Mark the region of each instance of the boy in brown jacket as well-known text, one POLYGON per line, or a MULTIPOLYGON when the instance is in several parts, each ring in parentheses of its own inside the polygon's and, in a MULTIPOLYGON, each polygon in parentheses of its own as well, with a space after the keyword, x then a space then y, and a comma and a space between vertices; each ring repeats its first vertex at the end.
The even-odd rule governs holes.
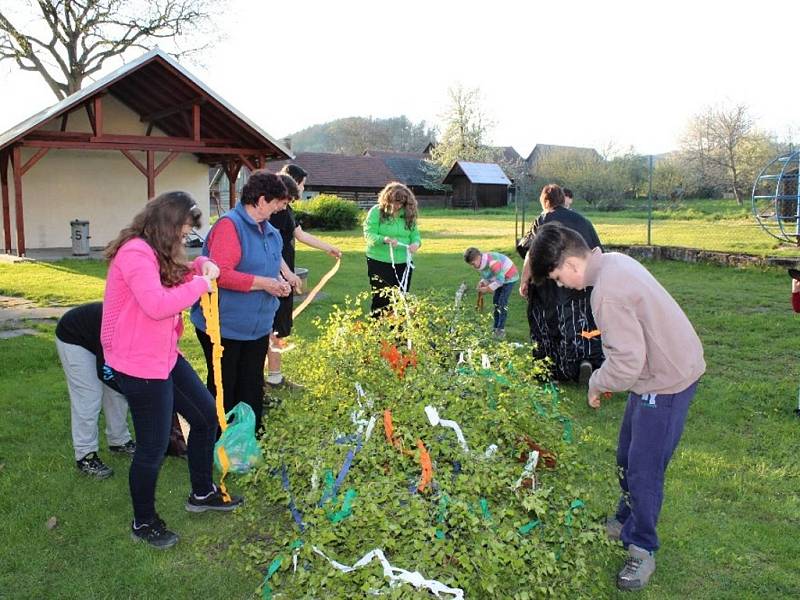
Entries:
POLYGON ((531 247, 533 280, 552 279, 561 286, 576 289, 592 286, 591 307, 602 338, 605 363, 589 379, 588 404, 599 409, 601 393, 630 391, 619 435, 617 458, 622 495, 615 516, 605 523, 609 536, 622 541, 629 554, 617 580, 618 587, 627 590, 642 589, 655 569, 654 553, 659 547, 656 526, 663 499, 665 470, 682 434, 687 413, 699 379, 705 370, 702 345, 689 320, 672 297, 642 265, 625 254, 591 251, 578 233, 555 222, 541 227, 531 247))

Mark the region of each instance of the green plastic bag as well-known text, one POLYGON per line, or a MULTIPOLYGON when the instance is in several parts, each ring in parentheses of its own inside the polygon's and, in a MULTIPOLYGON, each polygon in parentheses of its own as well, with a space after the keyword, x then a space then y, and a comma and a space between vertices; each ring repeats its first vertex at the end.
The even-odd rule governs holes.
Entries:
POLYGON ((214 460, 216 467, 221 470, 218 453, 218 447, 223 446, 228 457, 230 465, 229 472, 241 474, 246 473, 253 467, 260 463, 262 458, 261 451, 255 436, 255 416, 253 410, 248 404, 240 402, 225 416, 228 423, 234 417, 233 423, 229 424, 215 445, 214 460))

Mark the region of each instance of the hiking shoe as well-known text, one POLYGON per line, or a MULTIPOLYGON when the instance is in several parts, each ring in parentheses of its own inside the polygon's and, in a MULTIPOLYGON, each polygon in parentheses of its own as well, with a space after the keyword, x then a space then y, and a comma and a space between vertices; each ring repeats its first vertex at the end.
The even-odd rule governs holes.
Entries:
POLYGON ((629 555, 622 570, 618 573, 617 584, 618 588, 622 590, 638 590, 644 588, 647 584, 656 567, 654 555, 646 550, 635 545, 631 544, 628 549, 629 555))
POLYGON ((113 470, 99 459, 96 452, 91 452, 75 463, 79 471, 84 474, 99 479, 105 479, 109 477, 113 474, 113 470))
POLYGON ((580 364, 579 369, 578 382, 580 386, 586 387, 588 386, 589 380, 592 374, 593 368, 591 364, 588 360, 583 360, 580 364))
POLYGON ((505 338, 506 333, 504 328, 498 328, 494 330, 494 338, 497 340, 504 340, 505 338))
POLYGON ((616 519, 616 517, 607 517, 605 524, 605 528, 607 536, 610 540, 619 541, 621 537, 622 527, 623 529, 623 523, 616 519))
POLYGON ((190 512, 199 513, 211 510, 227 512, 232 511, 243 503, 243 498, 239 496, 230 495, 230 500, 226 502, 223 498, 222 492, 214 485, 214 491, 204 498, 199 498, 193 493, 190 494, 184 508, 190 512))
POLYGON ((305 386, 295 383, 289 380, 285 377, 283 377, 279 383, 274 383, 266 381, 267 386, 271 389, 276 390, 282 389, 290 391, 297 391, 304 390, 305 386))
POLYGON ((123 445, 113 445, 108 447, 111 452, 127 454, 132 456, 135 452, 136 448, 136 443, 132 440, 130 440, 123 445))
POLYGON ((143 541, 158 549, 165 549, 173 546, 179 541, 179 536, 175 533, 167 529, 165 522, 157 517, 150 523, 143 524, 136 528, 134 521, 131 525, 131 537, 135 542, 143 541))

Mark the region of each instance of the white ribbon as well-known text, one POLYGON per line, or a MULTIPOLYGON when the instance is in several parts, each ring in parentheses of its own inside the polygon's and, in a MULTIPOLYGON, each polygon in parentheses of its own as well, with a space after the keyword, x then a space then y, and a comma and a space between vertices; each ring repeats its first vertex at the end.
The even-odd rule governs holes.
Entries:
POLYGON ((467 289, 467 286, 465 282, 462 282, 458 288, 455 294, 455 309, 460 307, 465 293, 467 289))
POLYGON ((498 450, 498 446, 495 444, 490 444, 492 445, 488 446, 484 454, 484 458, 490 458, 494 456, 498 450))
POLYGON ((390 586, 394 587, 402 583, 408 583, 417 588, 426 588, 438 598, 442 598, 441 594, 447 594, 455 600, 463 600, 464 594, 463 589, 450 587, 436 580, 429 580, 417 571, 412 572, 392 566, 388 561, 381 549, 374 549, 366 554, 352 566, 345 565, 331 559, 327 556, 317 547, 313 545, 313 551, 327 560, 333 567, 342 572, 348 573, 367 565, 377 557, 383 568, 383 574, 390 579, 390 586))
POLYGON ((441 426, 450 428, 454 430, 456 434, 459 443, 465 452, 469 454, 469 449, 462 431, 458 424, 454 421, 451 420, 441 419, 436 409, 433 406, 427 405, 424 410, 432 426, 441 426))
POLYGON ((520 488, 524 479, 529 478, 532 480, 532 484, 531 489, 534 490, 536 486, 535 475, 535 469, 538 463, 539 457, 539 452, 535 450, 530 452, 528 460, 519 479, 518 479, 513 488, 515 490, 520 488))

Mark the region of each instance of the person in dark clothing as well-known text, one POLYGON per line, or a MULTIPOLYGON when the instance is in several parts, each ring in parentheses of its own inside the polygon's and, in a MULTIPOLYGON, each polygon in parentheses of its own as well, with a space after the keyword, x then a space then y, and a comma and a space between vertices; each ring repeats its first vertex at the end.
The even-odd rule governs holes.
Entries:
POLYGON ((116 384, 111 370, 106 367, 100 339, 100 332, 102 317, 102 302, 95 302, 72 308, 61 317, 55 330, 57 351, 66 376, 71 408, 71 426, 76 465, 81 473, 100 479, 105 479, 113 474, 113 470, 100 459, 97 453, 99 448, 98 419, 102 405, 106 423, 106 435, 110 451, 132 455, 136 449, 127 424, 128 403, 116 384))
MULTIPOLYGON (((527 314, 532 342, 536 343, 535 358, 549 357, 553 364, 553 376, 560 381, 577 381, 583 385, 587 384, 592 371, 603 363, 602 345, 592 313, 589 301, 591 290, 573 290, 557 286, 555 282, 546 279, 539 286, 531 283, 529 248, 521 246, 517 249, 525 260, 520 285, 520 294, 528 300, 527 314)), ((558 222, 578 232, 590 248, 603 247, 591 222, 580 214, 567 208, 563 191, 558 185, 550 184, 543 187, 540 197, 543 212, 532 224, 528 239, 529 245, 539 228, 546 223, 558 222)))
MULTIPOLYGON (((340 249, 304 231, 301 225, 296 222, 291 203, 301 198, 308 173, 296 164, 289 164, 284 166, 278 174, 289 192, 290 203, 285 210, 274 213, 270 218, 270 224, 278 230, 283 240, 281 275, 294 289, 301 284, 300 280, 294 272, 295 266, 295 240, 299 241, 311 247, 322 250, 334 258, 341 259, 342 253, 340 249)), ((282 365, 281 352, 293 327, 293 293, 279 299, 280 303, 275 316, 268 354, 268 375, 266 379, 267 386, 274 389, 285 387, 289 389, 295 389, 302 387, 285 378, 282 373, 282 365)))

